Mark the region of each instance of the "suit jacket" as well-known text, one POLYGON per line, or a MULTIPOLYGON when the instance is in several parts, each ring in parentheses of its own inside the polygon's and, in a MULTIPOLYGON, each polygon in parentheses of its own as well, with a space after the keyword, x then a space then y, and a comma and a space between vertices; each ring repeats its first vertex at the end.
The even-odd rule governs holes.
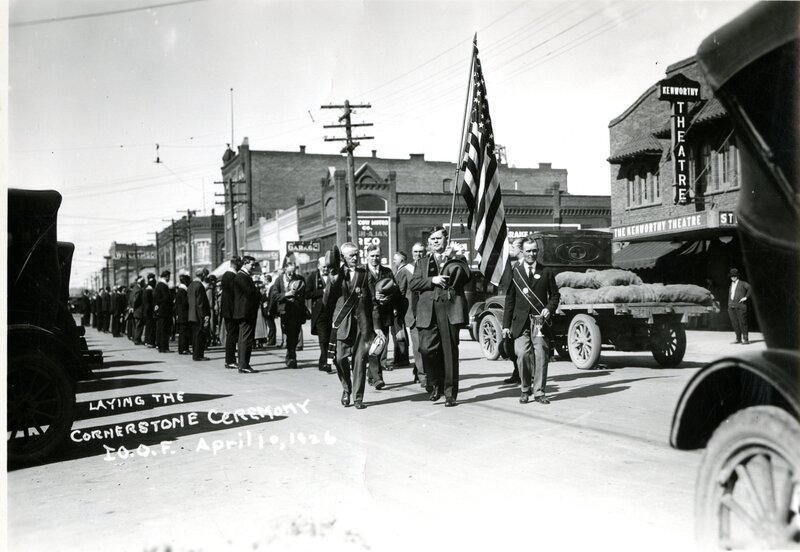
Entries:
POLYGON ((179 284, 176 289, 175 304, 175 309, 177 316, 178 323, 184 323, 188 322, 189 309, 187 288, 183 284, 179 284))
POLYGON ((100 312, 105 313, 111 313, 111 300, 110 293, 104 291, 101 296, 100 312))
POLYGON ((188 322, 202 323, 205 317, 210 316, 210 308, 203 283, 198 280, 193 280, 189 285, 187 289, 188 313, 188 322))
POLYGON ((251 275, 241 270, 237 272, 233 281, 234 295, 233 319, 255 321, 257 316, 260 301, 260 297, 251 275))
POLYGON ((395 279, 391 269, 382 265, 378 267, 378 273, 377 278, 368 267, 366 270, 368 275, 368 284, 370 288, 370 292, 378 310, 380 323, 382 327, 389 327, 393 325, 395 317, 394 312, 399 310, 402 305, 400 294, 394 296, 392 300, 383 304, 378 303, 375 299, 375 286, 378 281, 385 278, 395 279))
POLYGON ((325 307, 323 299, 326 283, 318 269, 306 277, 305 297, 311 301, 311 332, 314 336, 317 333, 316 326, 319 321, 325 319, 329 312, 325 307))
MULTIPOLYGON (((270 290, 272 300, 277 306, 277 311, 280 316, 289 315, 299 316, 305 321, 305 290, 291 297, 286 297, 285 293, 287 290, 284 281, 285 276, 278 276, 275 280, 270 290)), ((295 280, 301 281, 305 284, 304 279, 295 272, 290 278, 290 281, 295 280)))
POLYGON ((325 293, 326 306, 332 313, 332 320, 334 324, 351 295, 355 293, 356 305, 341 323, 336 331, 336 340, 346 342, 353 346, 357 330, 364 340, 370 340, 374 335, 374 328, 380 326, 379 314, 373 300, 368 283, 368 275, 365 268, 361 267, 356 268, 352 281, 347 281, 346 274, 346 267, 342 266, 336 273, 336 279, 329 278, 325 293))
POLYGON ((110 311, 112 315, 118 315, 122 312, 120 309, 119 298, 122 294, 116 291, 115 291, 110 294, 110 311))
POLYGON ((234 282, 236 274, 233 270, 227 270, 222 276, 220 280, 221 286, 220 311, 220 316, 225 319, 229 319, 233 318, 235 299, 234 282))
POLYGON ((402 298, 401 307, 398 313, 402 318, 405 325, 410 328, 414 326, 415 322, 413 308, 417 294, 410 289, 410 282, 413 275, 414 264, 406 264, 398 268, 395 274, 395 279, 402 298))
POLYGON ((153 298, 153 287, 148 284, 143 291, 142 297, 143 313, 145 319, 152 319, 154 314, 154 306, 155 306, 153 298))
POLYGON ((143 318, 144 315, 143 310, 143 294, 140 285, 134 284, 131 289, 129 295, 129 305, 133 308, 134 318, 143 318))
POLYGON ((124 293, 119 293, 117 297, 117 304, 118 314, 122 314, 126 312, 128 304, 128 296, 124 293))
POLYGON ((430 328, 436 323, 433 317, 433 301, 441 302, 446 306, 449 322, 455 326, 462 326, 468 323, 468 309, 463 287, 444 289, 439 286, 433 286, 432 277, 439 275, 442 267, 438 265, 433 254, 428 253, 417 262, 410 284, 411 291, 419 292, 416 308, 416 327, 421 328, 430 328))
MULTIPOLYGON (((515 265, 512 276, 506 288, 503 322, 503 328, 510 328, 513 338, 518 338, 529 325, 529 315, 534 315, 546 307, 553 316, 558 306, 560 295, 553 271, 537 262, 535 268, 533 277, 528 279, 524 263, 520 262, 515 265), (530 297, 535 309, 531 305, 525 297, 530 297), (523 293, 527 288, 528 294, 523 293)), ((542 330, 543 334, 547 334, 549 326, 545 324, 542 330)))
POLYGON ((167 319, 172 317, 173 313, 173 306, 170 294, 169 286, 164 282, 159 280, 155 287, 153 294, 154 305, 158 307, 158 317, 167 319))
POLYGON ((733 299, 730 298, 730 285, 728 288, 727 295, 729 308, 730 307, 746 309, 750 297, 750 287, 748 283, 740 279, 738 279, 733 299), (741 298, 747 298, 748 301, 741 302, 741 298))

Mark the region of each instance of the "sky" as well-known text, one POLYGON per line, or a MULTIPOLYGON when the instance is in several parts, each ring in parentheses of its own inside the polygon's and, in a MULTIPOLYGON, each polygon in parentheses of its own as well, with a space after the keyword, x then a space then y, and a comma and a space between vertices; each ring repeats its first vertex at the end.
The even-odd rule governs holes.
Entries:
POLYGON ((304 144, 308 153, 337 153, 342 144, 324 141, 340 113, 320 106, 351 101, 373 106, 356 112, 352 121, 374 123, 356 155, 406 159, 410 153, 424 153, 426 159, 455 162, 458 154, 473 35, 477 37, 497 143, 505 147, 509 165, 532 168, 543 162, 568 171, 568 189, 571 194, 605 195, 609 194, 609 121, 623 112, 650 86, 664 77, 665 67, 694 54, 704 38, 754 3, 729 0, 649 2, 615 0, 553 1, 362 0, 290 1, 219 0, 10 0, 9 9, 8 173, 10 187, 57 190, 64 196, 59 216, 59 239, 76 243, 71 285, 78 288, 102 267, 112 241, 154 243, 154 234, 190 208, 210 214, 219 193, 221 158, 227 143, 249 139, 251 149, 295 151, 304 144))

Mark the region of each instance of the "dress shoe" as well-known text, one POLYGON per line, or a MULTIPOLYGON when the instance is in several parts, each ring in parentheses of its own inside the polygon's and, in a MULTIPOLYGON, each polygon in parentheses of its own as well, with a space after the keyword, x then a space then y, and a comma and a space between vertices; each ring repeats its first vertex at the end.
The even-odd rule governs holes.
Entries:
POLYGON ((240 373, 255 373, 256 371, 249 366, 247 366, 243 368, 239 368, 238 371, 240 373))
POLYGON ((736 341, 730 343, 735 344, 740 344, 741 342, 740 340, 736 340, 736 341))
POLYGON ((156 348, 156 345, 152 345, 148 344, 147 347, 148 348, 156 348))
POLYGON ((208 361, 212 360, 208 357, 204 357, 200 358, 193 358, 194 361, 208 361))
POLYGON ((447 398, 445 402, 445 407, 453 407, 457 405, 457 403, 455 399, 451 397, 452 398, 447 398))
POLYGON ((287 368, 297 368, 297 365, 295 360, 293 359, 287 359, 289 358, 285 359, 285 364, 287 368))
POLYGON ((504 385, 505 384, 519 384, 521 381, 518 377, 516 378, 512 376, 503 380, 504 385))
POLYGON ((226 369, 237 369, 238 367, 239 366, 235 363, 226 363, 225 366, 226 369))
POLYGON ((355 408, 358 409, 362 409, 366 408, 362 401, 355 401, 355 408))
POLYGON ((384 388, 385 386, 385 382, 382 380, 380 380, 375 383, 375 388, 376 390, 380 390, 384 388))
POLYGON ((430 395, 429 400, 434 402, 439 400, 442 396, 440 391, 438 388, 434 388, 430 395))
POLYGON ((345 391, 343 391, 341 399, 341 403, 344 407, 348 407, 350 404, 350 394, 345 391))
POLYGON ((749 340, 748 339, 744 339, 746 340, 743 340, 743 344, 749 344, 749 340))
POLYGON ((319 370, 327 373, 331 373, 332 371, 332 370, 329 366, 325 365, 326 366, 321 366, 318 368, 319 370))
POLYGON ((538 403, 546 405, 550 403, 549 399, 545 396, 534 397, 534 401, 538 403))
POLYGON ((523 391, 520 396, 519 401, 520 403, 525 404, 529 402, 529 393, 523 391))

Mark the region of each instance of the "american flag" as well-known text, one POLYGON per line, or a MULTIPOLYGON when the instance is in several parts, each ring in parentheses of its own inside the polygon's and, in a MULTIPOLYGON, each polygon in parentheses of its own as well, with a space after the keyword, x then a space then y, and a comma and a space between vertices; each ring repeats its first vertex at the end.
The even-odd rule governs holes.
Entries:
POLYGON ((499 282, 508 259, 507 227, 498 176, 493 129, 487 100, 486 87, 478 54, 477 44, 473 51, 473 67, 471 93, 471 111, 462 167, 463 177, 461 192, 469 211, 468 226, 476 232, 474 244, 479 260, 479 267, 485 278, 497 286, 499 282))

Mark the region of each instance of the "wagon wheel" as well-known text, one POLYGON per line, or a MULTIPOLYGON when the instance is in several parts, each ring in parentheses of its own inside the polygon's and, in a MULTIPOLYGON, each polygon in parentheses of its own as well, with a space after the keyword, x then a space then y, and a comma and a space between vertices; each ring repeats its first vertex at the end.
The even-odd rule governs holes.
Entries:
POLYGON ((570 323, 567 335, 567 346, 569 351, 569 355, 573 363, 578 369, 585 370, 592 369, 597 362, 600 356, 602 343, 602 339, 600 329, 593 317, 585 314, 579 314, 574 317, 570 323))
POLYGON ((783 549, 796 548, 800 539, 800 432, 799 422, 781 408, 770 406, 756 406, 741 410, 724 421, 714 433, 703 456, 697 481, 695 503, 696 534, 703 549, 783 549))
POLYGON ((483 317, 479 324, 479 340, 484 357, 489 360, 495 360, 500 357, 499 344, 502 338, 500 325, 494 315, 490 313, 483 317))
POLYGON ((37 461, 43 460, 66 442, 75 414, 75 395, 69 378, 64 369, 43 353, 34 352, 10 356, 7 380, 7 450, 9 463, 37 461))
POLYGON ((656 361, 663 367, 675 367, 681 362, 685 354, 686 348, 686 336, 685 329, 682 324, 675 322, 667 323, 661 322, 651 325, 651 351, 656 361))

